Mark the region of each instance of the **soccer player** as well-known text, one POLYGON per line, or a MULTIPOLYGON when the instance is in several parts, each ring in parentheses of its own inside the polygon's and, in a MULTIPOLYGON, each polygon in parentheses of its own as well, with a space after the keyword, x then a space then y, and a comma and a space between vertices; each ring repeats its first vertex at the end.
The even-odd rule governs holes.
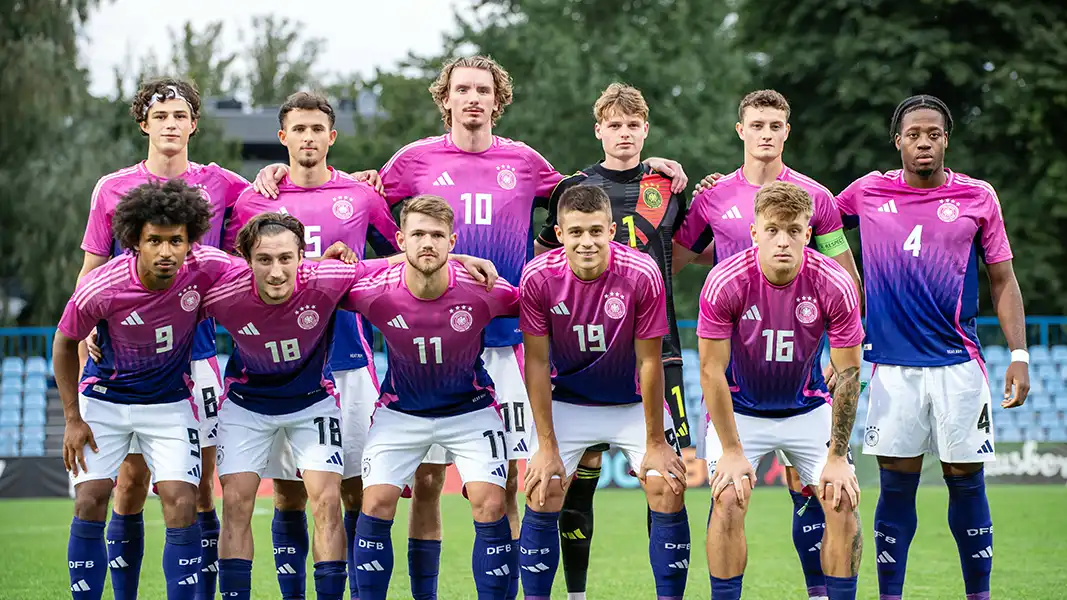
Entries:
MULTIPOLYGON (((786 98, 774 90, 759 90, 748 94, 740 101, 736 130, 744 145, 744 164, 695 196, 684 223, 675 235, 673 258, 675 272, 691 262, 714 265, 752 246, 750 228, 754 220, 754 197, 761 187, 775 181, 783 181, 799 185, 812 197, 814 204, 811 245, 818 251, 842 265, 860 288, 860 278, 843 230, 841 218, 830 192, 814 180, 786 166, 781 156, 790 131, 789 118, 791 110, 786 98), (707 251, 713 242, 713 252, 707 251)), ((802 485, 797 471, 780 451, 777 459, 786 466, 787 483, 793 503, 792 530, 793 541, 802 566, 809 598, 819 600, 827 596, 818 547, 823 536, 824 517, 821 506, 802 485)), ((820 371, 818 358, 812 373, 813 380, 822 379, 824 374, 832 380, 832 369, 820 371)), ((702 442, 706 421, 701 420, 697 438, 702 442)), ((697 443, 698 458, 703 458, 703 443, 697 443)), ((824 348, 820 345, 815 355, 820 357, 824 348)))
POLYGON ((714 432, 708 429, 706 451, 714 506, 707 531, 707 552, 713 600, 739 600, 747 555, 744 527, 748 497, 762 456, 782 449, 798 471, 802 484, 815 486, 827 520, 820 549, 829 600, 854 600, 862 543, 858 515, 859 491, 848 446, 858 400, 862 337, 858 292, 850 275, 834 261, 808 247, 814 206, 811 196, 797 184, 774 181, 760 189, 755 198, 755 223, 749 226, 754 246, 719 263, 709 274, 701 293, 698 329, 702 389, 714 432), (832 410, 826 383, 816 377, 823 336, 829 337, 832 366, 838 377, 832 410))
POLYGON ((548 599, 559 560, 559 519, 564 500, 564 482, 569 482, 588 447, 601 444, 615 445, 624 452, 643 483, 651 509, 650 558, 658 599, 680 599, 684 596, 690 550, 689 526, 684 505, 685 469, 674 442, 673 429, 665 415, 661 345, 668 332, 665 285, 656 260, 641 251, 613 241, 616 231, 609 196, 598 186, 582 185, 569 188, 558 201, 555 239, 563 240, 564 248, 542 254, 525 267, 520 286, 522 327, 526 352, 526 381, 536 423, 537 448, 526 470, 526 508, 522 526, 520 561, 525 599, 548 599))
POLYGON ((870 384, 870 404, 864 438, 864 453, 878 456, 881 487, 874 519, 880 598, 894 600, 902 597, 908 549, 917 527, 915 500, 924 453, 938 457, 949 493, 948 526, 957 542, 967 600, 989 599, 993 529, 984 484, 983 463, 995 460, 991 393, 975 327, 978 304, 978 259, 986 263, 992 300, 1013 359, 1005 374, 1003 409, 1023 405, 1029 390, 1024 310, 997 194, 989 183, 946 169, 943 161, 954 122, 946 103, 932 96, 918 94, 901 102, 893 113, 890 134, 901 155, 902 169, 885 173, 872 172, 850 184, 836 199, 847 226, 860 226, 867 295, 866 360, 877 365, 870 384))
MULTIPOLYGON (((85 254, 79 280, 123 250, 112 228, 112 218, 124 193, 148 181, 180 179, 199 189, 212 208, 210 227, 199 241, 204 245, 219 247, 225 214, 248 183, 244 178, 213 163, 204 165, 188 161, 188 141, 196 134, 201 105, 198 89, 191 83, 177 78, 161 78, 145 82, 139 89, 131 105, 131 114, 148 140, 147 160, 102 177, 93 191, 91 208, 82 245, 85 254)), ((217 423, 217 401, 221 394, 220 374, 216 357, 214 324, 208 321, 201 324, 193 344, 191 373, 194 397, 201 417, 199 438, 203 448, 197 510, 203 536, 204 560, 198 586, 198 600, 208 600, 215 597, 219 523, 214 507, 215 450, 217 423)), ((107 534, 112 583, 117 600, 136 599, 144 545, 143 509, 148 491, 148 468, 134 441, 129 458, 120 470, 115 493, 115 504, 107 534)), ((99 347, 107 341, 98 339, 90 347, 90 355, 99 356, 99 347)))
MULTIPOLYGON (((394 255, 397 228, 386 202, 372 187, 326 165, 327 154, 336 137, 334 110, 324 96, 300 91, 289 97, 279 110, 279 138, 289 151, 289 174, 280 182, 278 198, 270 199, 249 188, 236 201, 224 237, 223 248, 233 250, 238 231, 256 215, 267 212, 282 212, 298 218, 304 226, 305 258, 319 259, 328 246, 341 241, 361 259, 368 239, 379 256, 394 255)), ((378 383, 362 321, 354 312, 337 311, 330 361, 342 407, 341 427, 344 459, 342 495, 350 574, 355 572, 351 561, 362 487, 359 470, 371 412, 378 395, 378 383)), ((303 599, 306 587, 306 565, 309 548, 306 513, 307 494, 299 478, 287 444, 278 443, 264 475, 274 480, 275 506, 272 533, 278 577, 283 599, 303 599)), ((358 597, 355 576, 349 582, 353 597, 358 597)))
MULTIPOLYGON (((681 352, 673 300, 672 261, 672 236, 686 216, 685 196, 671 191, 671 181, 642 163, 640 155, 649 130, 648 107, 639 89, 614 82, 606 88, 594 105, 595 135, 601 140, 605 154, 603 160, 561 181, 550 197, 547 223, 535 242, 535 253, 539 254, 563 245, 556 233, 558 202, 564 192, 576 185, 594 185, 604 190, 611 202, 611 213, 616 227, 615 241, 647 253, 657 262, 664 283, 669 331, 662 346, 666 396, 673 418, 673 429, 682 448, 690 445, 690 436, 685 407, 681 352)), ((569 486, 560 518, 562 556, 569 599, 578 600, 584 599, 593 527, 593 495, 599 482, 602 447, 594 447, 583 457, 569 486)))
POLYGON ((188 383, 201 294, 230 266, 230 259, 219 250, 195 244, 211 229, 212 208, 198 189, 175 179, 162 184, 154 181, 126 190, 122 200, 111 209, 114 234, 124 253, 84 276, 63 312, 54 341, 55 375, 65 414, 64 463, 74 477, 75 503, 68 550, 71 591, 75 600, 99 600, 103 594, 108 562, 104 528, 112 487, 135 438, 159 492, 166 531, 163 564, 168 599, 193 600, 202 567, 201 528, 196 516, 197 488, 202 474, 200 434, 201 406, 194 402, 188 383), (78 344, 96 327, 102 358, 88 362, 78 383, 78 344))
MULTIPOLYGON (((532 257, 531 216, 535 207, 543 205, 562 176, 536 151, 522 143, 493 135, 493 127, 512 100, 512 81, 506 70, 488 57, 463 57, 446 64, 429 90, 448 132, 444 135, 422 139, 401 148, 382 168, 381 179, 390 206, 420 194, 435 194, 448 201, 456 215, 457 251, 491 260, 507 281, 517 281, 526 262, 532 257)), ((532 422, 521 372, 522 345, 517 318, 501 318, 486 327, 483 361, 494 382, 503 413, 509 451, 508 514, 514 541, 519 537, 516 460, 528 458, 532 422)), ((414 600, 435 599, 441 546, 440 495, 444 484, 445 466, 451 459, 438 447, 433 449, 415 477, 409 525, 409 571, 414 600)), ((681 193, 687 182, 679 164, 674 162, 650 157, 647 162, 661 172, 673 177, 672 191, 681 193)), ((275 165, 262 169, 255 183, 265 193, 271 195, 285 168, 275 165)), ((514 572, 509 600, 517 596, 518 574, 514 572)))
POLYGON ((472 563, 478 599, 503 600, 508 592, 512 573, 518 570, 518 554, 505 513, 505 487, 509 450, 493 381, 482 363, 483 331, 497 316, 518 314, 518 291, 502 278, 490 292, 482 288, 446 257, 456 242, 453 209, 440 197, 419 196, 408 201, 401 212, 399 242, 407 261, 357 282, 342 306, 365 315, 384 335, 388 348, 388 368, 369 432, 362 465, 364 488, 362 512, 357 522, 356 574, 361 600, 385 600, 393 566, 393 552, 390 533, 399 497, 432 445, 438 444, 453 456, 472 507, 475 529, 472 563))

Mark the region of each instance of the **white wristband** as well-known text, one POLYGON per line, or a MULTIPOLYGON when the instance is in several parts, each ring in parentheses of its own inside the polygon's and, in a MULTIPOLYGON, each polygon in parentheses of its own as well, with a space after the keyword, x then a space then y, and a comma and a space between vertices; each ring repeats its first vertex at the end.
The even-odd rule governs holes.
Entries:
POLYGON ((1028 350, 1024 349, 1016 349, 1012 350, 1010 354, 1011 362, 1021 362, 1029 365, 1029 354, 1028 350))

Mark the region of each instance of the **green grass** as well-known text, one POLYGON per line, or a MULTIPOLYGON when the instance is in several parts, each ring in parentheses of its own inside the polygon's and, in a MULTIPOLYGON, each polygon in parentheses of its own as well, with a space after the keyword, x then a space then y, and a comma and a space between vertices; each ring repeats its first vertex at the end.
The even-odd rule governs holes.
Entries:
MULTIPOLYGON (((1067 582, 1062 573, 1067 551, 1067 490, 1058 486, 998 486, 988 490, 996 528, 993 597, 1038 600, 1067 597, 1067 582)), ((0 575, 0 600, 45 600, 71 598, 65 561, 71 502, 63 500, 7 501, 0 503, 0 553, 6 557, 0 575)), ((597 521, 589 580, 590 599, 653 598, 654 586, 648 562, 644 504, 638 492, 602 489, 596 496, 597 521)), ((790 536, 791 504, 784 489, 756 489, 747 526, 750 555, 744 598, 782 600, 804 598, 804 584, 790 536)), ((947 494, 941 485, 921 488, 918 507, 920 526, 911 550, 906 591, 908 600, 962 598, 963 592, 957 550, 946 524, 947 494)), ((473 534, 468 505, 459 495, 444 499, 445 537, 439 595, 444 600, 475 598, 469 560, 473 534)), ((270 503, 260 500, 253 524, 257 545, 252 598, 278 599, 270 542, 270 503)), ((693 490, 688 503, 694 546, 687 598, 709 598, 709 585, 703 550, 703 527, 708 505, 707 489, 693 490)), ((140 598, 165 598, 160 562, 164 532, 158 505, 152 502, 146 511, 147 549, 140 598)), ((862 503, 865 555, 860 576, 859 598, 878 598, 871 525, 877 490, 869 490, 862 503)), ((409 598, 406 571, 406 518, 401 515, 393 529, 396 564, 390 598, 409 598)), ((556 598, 566 598, 561 572, 557 578, 556 598)), ((309 599, 314 597, 309 567, 309 599)))

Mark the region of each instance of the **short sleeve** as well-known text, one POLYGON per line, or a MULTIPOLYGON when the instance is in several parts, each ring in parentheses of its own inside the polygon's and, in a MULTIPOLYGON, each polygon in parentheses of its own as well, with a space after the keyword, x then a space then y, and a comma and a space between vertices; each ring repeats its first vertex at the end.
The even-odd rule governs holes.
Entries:
POLYGON ((221 245, 221 249, 227 252, 236 253, 235 249, 237 234, 253 215, 254 207, 248 206, 256 201, 253 195, 259 196, 252 188, 246 188, 240 194, 232 207, 225 224, 221 245))
POLYGON ((851 277, 842 267, 832 260, 824 260, 823 269, 827 280, 822 287, 826 300, 825 319, 830 348, 846 348, 856 346, 862 343, 864 333, 862 328, 858 292, 851 277))
POLYGON ((854 181, 835 198, 835 203, 841 217, 844 228, 853 229, 859 227, 859 208, 864 182, 867 176, 865 176, 854 181))
POLYGON ((983 205, 983 213, 979 220, 980 230, 980 238, 984 260, 987 265, 1011 260, 1013 256, 1007 236, 1000 203, 995 190, 987 184, 988 188, 983 205))
POLYGON ((581 171, 559 181, 548 197, 548 214, 544 226, 537 238, 537 242, 548 248, 557 248, 563 246, 557 236, 554 228, 558 220, 558 203, 564 192, 571 187, 579 184, 587 178, 586 174, 581 171))
POLYGON ((519 328, 525 333, 536 336, 549 336, 549 328, 543 298, 543 290, 545 283, 541 277, 522 277, 519 291, 520 305, 519 328))
POLYGON ((549 199, 554 190, 561 181, 563 177, 541 154, 532 148, 527 147, 528 151, 526 154, 528 163, 534 178, 535 197, 545 199, 549 199))
POLYGON ((232 171, 212 163, 218 170, 220 176, 224 183, 225 195, 225 208, 230 209, 235 205, 239 197, 246 189, 250 189, 250 183, 242 176, 232 171))
POLYGON ((399 250, 397 246, 396 235, 399 230, 386 201, 370 187, 366 185, 364 193, 367 199, 368 221, 369 229, 374 230, 368 232, 367 240, 377 256, 387 256, 395 253, 399 250))
POLYGON ((99 180, 92 193, 90 210, 81 248, 85 251, 100 256, 111 256, 114 238, 111 223, 112 214, 107 207, 117 204, 109 201, 115 193, 105 177, 99 180))
POLYGON ((707 190, 694 197, 682 224, 674 234, 674 241, 697 254, 702 253, 714 239, 714 234, 707 216, 711 190, 707 190))
POLYGON ((94 291, 90 289, 93 283, 98 283, 95 277, 85 277, 66 305, 58 325, 59 331, 68 338, 79 341, 85 339, 96 325, 104 319, 106 306, 105 292, 98 289, 94 291))
POLYGON ((813 194, 814 214, 811 222, 816 250, 828 257, 836 256, 848 250, 848 242, 844 235, 842 218, 834 199, 829 193, 819 189, 813 194))
POLYGON ((519 293, 518 289, 502 279, 498 279, 490 293, 491 303, 491 310, 494 317, 516 317, 520 315, 519 293))
POLYGON ((719 267, 730 265, 734 263, 722 263, 709 273, 701 293, 697 329, 698 338, 713 339, 728 339, 732 336, 735 324, 735 315, 739 309, 736 290, 731 284, 723 282, 722 276, 725 271, 719 267))
POLYGON ((382 168, 379 174, 383 184, 385 199, 390 207, 415 194, 410 182, 410 172, 414 158, 410 146, 406 146, 395 153, 382 168))
POLYGON ((662 276, 657 267, 649 270, 647 277, 643 271, 639 281, 635 302, 636 309, 635 322, 635 338, 640 339, 651 339, 664 336, 669 332, 666 313, 666 295, 662 276))

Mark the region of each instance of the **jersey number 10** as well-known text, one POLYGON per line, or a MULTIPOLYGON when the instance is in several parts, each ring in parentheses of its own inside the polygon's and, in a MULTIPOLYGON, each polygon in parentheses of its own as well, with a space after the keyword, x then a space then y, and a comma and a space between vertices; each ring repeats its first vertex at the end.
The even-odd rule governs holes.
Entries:
POLYGON ((492 194, 488 193, 462 193, 461 198, 464 204, 464 220, 465 224, 485 225, 492 225, 492 194))

